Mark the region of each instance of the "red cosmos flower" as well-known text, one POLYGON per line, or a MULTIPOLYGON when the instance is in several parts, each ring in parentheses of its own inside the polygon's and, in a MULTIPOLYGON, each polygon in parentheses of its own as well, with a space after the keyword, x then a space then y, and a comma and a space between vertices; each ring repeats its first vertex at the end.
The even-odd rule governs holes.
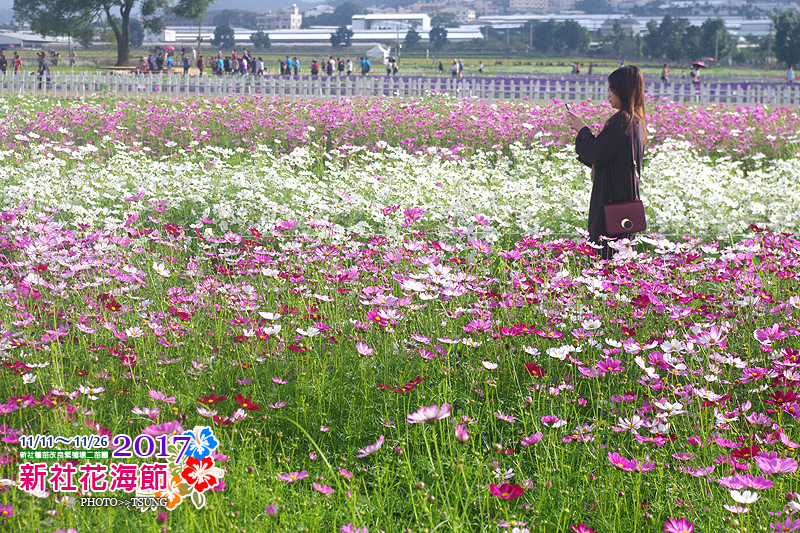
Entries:
POLYGON ((173 306, 170 306, 170 311, 179 319, 185 322, 186 322, 190 321, 191 317, 189 313, 182 311, 179 310, 173 306))
POLYGON ((223 418, 219 418, 221 417, 215 415, 211 418, 215 423, 221 426, 225 426, 230 425, 233 421, 227 417, 223 418))
POLYGON ((113 312, 117 312, 117 311, 121 310, 122 306, 115 300, 113 298, 111 299, 105 303, 105 307, 109 310, 113 312))
POLYGON ((233 399, 238 403, 246 410, 260 410, 259 405, 254 403, 250 397, 246 398, 240 393, 233 399))
POLYGON ((213 458, 209 456, 201 460, 191 457, 187 461, 187 465, 181 473, 182 479, 200 493, 205 491, 210 488, 214 487, 218 484, 219 480, 212 472, 216 472, 213 458))
POLYGON ((508 484, 507 483, 502 485, 490 484, 490 490, 492 494, 499 498, 507 500, 513 500, 523 495, 524 490, 521 486, 508 484))
POLYGON ((738 448, 732 451, 731 456, 737 459, 747 459, 756 456, 761 449, 756 445, 751 446, 738 448))
POLYGON ((779 390, 775 390, 770 395, 770 399, 762 400, 766 402, 774 404, 781 405, 785 403, 790 403, 794 402, 798 400, 798 395, 794 392, 790 390, 784 392, 779 390))
POLYGON ((539 366, 534 363, 525 363, 525 367, 527 371, 531 376, 536 377, 543 377, 548 373, 543 368, 539 366))
POLYGON ((227 396, 223 395, 224 396, 218 396, 214 394, 210 394, 212 395, 202 396, 194 401, 201 403, 205 405, 213 405, 227 399, 227 396))

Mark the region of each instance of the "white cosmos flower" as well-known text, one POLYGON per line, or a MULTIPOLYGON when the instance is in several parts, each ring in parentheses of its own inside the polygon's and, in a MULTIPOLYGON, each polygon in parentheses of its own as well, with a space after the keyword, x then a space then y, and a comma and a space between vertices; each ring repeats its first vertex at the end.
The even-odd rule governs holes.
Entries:
POLYGON ((169 277, 171 274, 170 270, 166 266, 163 262, 154 262, 152 266, 154 271, 155 271, 160 275, 164 277, 169 277))
POLYGON ((481 363, 485 368, 489 370, 493 370, 497 369, 499 365, 495 363, 488 361, 482 360, 481 363))
POLYGON ((740 504, 751 504, 757 501, 761 496, 756 492, 751 491, 747 490, 746 491, 730 490, 730 495, 732 499, 736 502, 740 504))
POLYGON ((23 375, 23 383, 27 384, 31 384, 35 382, 37 379, 37 375, 36 375, 32 373, 27 373, 23 375))
POLYGON ((297 333, 303 336, 311 337, 315 336, 320 333, 320 330, 314 327, 310 327, 306 330, 302 329, 303 328, 298 328, 296 329, 297 333))

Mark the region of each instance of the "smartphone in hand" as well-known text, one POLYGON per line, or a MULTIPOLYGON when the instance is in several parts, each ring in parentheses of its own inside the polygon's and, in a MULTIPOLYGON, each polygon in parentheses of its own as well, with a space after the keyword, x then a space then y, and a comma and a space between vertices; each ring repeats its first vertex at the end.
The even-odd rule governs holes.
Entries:
POLYGON ((565 103, 564 105, 567 110, 567 111, 572 112, 571 107, 569 103, 565 103))

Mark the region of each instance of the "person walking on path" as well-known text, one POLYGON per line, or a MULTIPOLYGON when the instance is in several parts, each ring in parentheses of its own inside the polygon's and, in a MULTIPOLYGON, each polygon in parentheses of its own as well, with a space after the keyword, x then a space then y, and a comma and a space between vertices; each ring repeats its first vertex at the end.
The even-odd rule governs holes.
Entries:
POLYGON ((661 73, 660 78, 663 83, 669 83, 668 81, 669 69, 668 64, 664 64, 661 73))
POLYGON ((42 89, 43 80, 47 84, 50 80, 50 65, 44 52, 39 53, 39 58, 37 74, 38 78, 38 88, 42 89))
POLYGON ((786 71, 786 78, 787 82, 791 84, 794 80, 795 78, 795 74, 792 65, 788 65, 788 67, 786 71))
MULTIPOLYGON (((646 139, 646 126, 643 77, 640 68, 633 66, 617 68, 608 78, 609 90, 607 99, 616 113, 608 119, 600 133, 595 135, 582 119, 571 111, 567 112, 570 125, 577 131, 575 148, 580 162, 592 168, 592 187, 589 211, 588 229, 590 241, 600 248, 600 258, 611 259, 614 251, 603 237, 606 233, 605 204, 633 201, 635 194, 632 184, 633 180, 637 191, 646 139)), ((619 239, 632 239, 636 234, 629 233, 614 236, 619 239)))

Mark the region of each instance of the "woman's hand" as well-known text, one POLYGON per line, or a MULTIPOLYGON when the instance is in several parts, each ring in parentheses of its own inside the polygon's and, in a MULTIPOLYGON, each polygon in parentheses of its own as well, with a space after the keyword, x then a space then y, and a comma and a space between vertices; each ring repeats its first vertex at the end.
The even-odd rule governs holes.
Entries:
POLYGON ((567 116, 571 126, 574 130, 579 131, 584 127, 588 127, 582 119, 576 115, 571 111, 567 111, 567 116))

